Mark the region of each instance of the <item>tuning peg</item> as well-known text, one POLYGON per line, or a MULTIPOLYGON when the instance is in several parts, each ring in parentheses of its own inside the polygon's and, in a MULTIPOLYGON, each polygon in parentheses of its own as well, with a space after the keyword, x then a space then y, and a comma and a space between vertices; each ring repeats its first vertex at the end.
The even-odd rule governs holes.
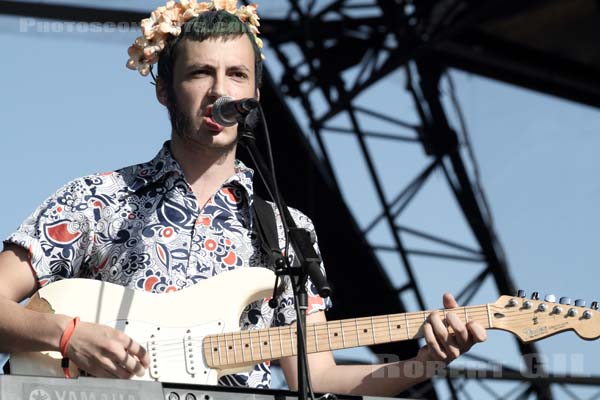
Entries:
POLYGON ((598 308, 598 303, 599 302, 596 301, 592 302, 590 308, 594 310, 597 310, 598 308))
POLYGON ((525 298, 526 296, 525 291, 520 289, 517 292, 516 296, 520 298, 525 298))
POLYGON ((560 304, 569 305, 571 304, 571 298, 567 297, 561 297, 559 301, 560 304))
POLYGON ((551 294, 549 294, 545 296, 544 300, 548 302, 555 302, 556 300, 556 299, 555 295, 551 294))
POLYGON ((578 307, 585 307, 586 303, 586 301, 582 299, 576 299, 574 305, 578 307))
POLYGON ((568 316, 571 317, 575 317, 577 314, 577 310, 574 308, 570 308, 567 313, 568 316))
POLYGON ((532 293, 531 298, 533 300, 539 300, 539 293, 535 291, 535 292, 532 293))

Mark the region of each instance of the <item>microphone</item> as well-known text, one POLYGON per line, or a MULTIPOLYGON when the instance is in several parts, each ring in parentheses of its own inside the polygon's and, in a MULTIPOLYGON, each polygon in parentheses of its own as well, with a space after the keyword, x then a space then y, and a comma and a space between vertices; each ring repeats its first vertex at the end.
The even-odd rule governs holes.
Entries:
POLYGON ((258 107, 259 104, 257 99, 253 98, 247 98, 236 100, 229 96, 222 96, 215 101, 212 111, 212 117, 214 121, 223 126, 232 126, 240 122, 253 110, 258 107))

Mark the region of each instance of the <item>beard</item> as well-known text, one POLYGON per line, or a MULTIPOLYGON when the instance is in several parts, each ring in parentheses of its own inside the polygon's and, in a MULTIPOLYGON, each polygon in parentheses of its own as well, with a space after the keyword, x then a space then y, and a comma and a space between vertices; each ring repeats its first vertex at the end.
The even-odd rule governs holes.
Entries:
MULTIPOLYGON (((180 138, 192 140, 196 142, 203 142, 206 138, 202 139, 206 134, 201 133, 201 130, 194 127, 194 117, 191 117, 181 110, 176 101, 173 94, 169 100, 167 109, 168 109, 172 129, 180 138)), ((236 148, 237 141, 238 137, 231 143, 219 145, 209 145, 209 147, 223 151, 229 151, 236 148)))
POLYGON ((174 95, 169 96, 169 102, 168 107, 169 116, 173 131, 182 138, 189 137, 193 137, 192 119, 180 110, 175 100, 174 95))

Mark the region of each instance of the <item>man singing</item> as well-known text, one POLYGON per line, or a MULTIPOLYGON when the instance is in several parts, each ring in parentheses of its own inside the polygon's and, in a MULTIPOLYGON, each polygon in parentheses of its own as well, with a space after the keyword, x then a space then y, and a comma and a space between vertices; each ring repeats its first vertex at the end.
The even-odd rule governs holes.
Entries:
MULTIPOLYGON (((224 95, 235 99, 259 97, 262 63, 256 6, 237 7, 236 0, 226 0, 198 3, 194 0, 183 0, 179 3, 170 1, 141 23, 143 34, 130 48, 127 66, 146 77, 157 63, 156 98, 167 108, 172 126, 170 139, 149 162, 107 173, 83 177, 68 183, 42 203, 4 243, 4 250, 0 255, 0 352, 61 351, 81 369, 97 377, 129 378, 146 374, 150 360, 144 347, 122 332, 110 327, 83 321, 75 323, 72 316, 41 313, 23 308, 18 303, 51 282, 76 277, 102 280, 138 290, 161 293, 183 289, 232 269, 266 267, 268 257, 263 253, 251 211, 253 203, 253 171, 236 160, 237 126, 223 127, 212 116, 214 102, 224 95)), ((383 365, 337 366, 330 350, 308 355, 314 391, 385 396, 394 395, 430 376, 381 374, 386 369, 402 372, 405 361, 383 365)), ((485 340, 485 330, 475 322, 465 324, 450 312, 444 321, 434 312, 422 328, 426 344, 410 362, 426 364, 433 361, 450 362, 478 342, 485 340)), ((296 319, 291 289, 288 281, 285 290, 278 296, 275 310, 264 301, 257 301, 246 308, 240 319, 241 330, 293 324, 296 319)), ((268 364, 260 364, 251 371, 222 377, 220 384, 268 388, 271 382, 268 364)), ((307 324, 324 322, 328 301, 312 291, 310 281, 307 324)), ((295 356, 279 360, 289 387, 297 388, 295 356)), ((310 219, 297 210, 290 209, 298 226, 313 230, 310 219)), ((201 313, 203 308, 215 307, 219 304, 194 304, 178 312, 201 313)), ((445 308, 458 306, 452 296, 444 295, 445 308)))

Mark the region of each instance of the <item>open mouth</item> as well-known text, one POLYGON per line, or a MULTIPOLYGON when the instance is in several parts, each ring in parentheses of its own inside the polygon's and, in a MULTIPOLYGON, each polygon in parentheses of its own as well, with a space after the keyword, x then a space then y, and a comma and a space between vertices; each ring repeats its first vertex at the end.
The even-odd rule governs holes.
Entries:
POLYGON ((215 122, 212 116, 213 104, 206 106, 203 117, 204 122, 210 131, 217 132, 217 133, 222 131, 225 127, 215 122))
POLYGON ((206 107, 204 112, 204 116, 208 117, 212 117, 212 115, 213 105, 211 104, 206 107))

